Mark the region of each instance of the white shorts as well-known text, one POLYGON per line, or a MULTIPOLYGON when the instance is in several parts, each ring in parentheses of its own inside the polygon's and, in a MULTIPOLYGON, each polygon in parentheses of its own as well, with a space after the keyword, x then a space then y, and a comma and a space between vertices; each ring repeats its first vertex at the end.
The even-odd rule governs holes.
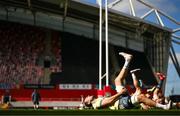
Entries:
POLYGON ((116 86, 116 92, 121 92, 122 89, 126 87, 123 87, 125 86, 120 85, 116 86))
POLYGON ((134 106, 136 104, 139 103, 138 99, 138 95, 141 93, 137 91, 131 96, 131 101, 134 106))

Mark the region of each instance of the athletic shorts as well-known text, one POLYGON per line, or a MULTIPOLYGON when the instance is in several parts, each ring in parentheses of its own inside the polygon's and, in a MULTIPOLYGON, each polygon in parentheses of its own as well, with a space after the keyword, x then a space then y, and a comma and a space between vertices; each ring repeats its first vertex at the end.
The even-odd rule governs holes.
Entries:
POLYGON ((122 90, 122 89, 126 88, 124 86, 120 85, 118 86, 116 86, 116 92, 121 92, 122 90))
POLYGON ((35 105, 39 105, 39 101, 33 101, 34 106, 35 105))
POLYGON ((119 99, 119 109, 130 109, 134 107, 131 101, 131 96, 127 95, 121 95, 119 99))
POLYGON ((139 103, 138 98, 138 97, 140 94, 137 90, 131 97, 131 101, 133 105, 135 105, 139 103))

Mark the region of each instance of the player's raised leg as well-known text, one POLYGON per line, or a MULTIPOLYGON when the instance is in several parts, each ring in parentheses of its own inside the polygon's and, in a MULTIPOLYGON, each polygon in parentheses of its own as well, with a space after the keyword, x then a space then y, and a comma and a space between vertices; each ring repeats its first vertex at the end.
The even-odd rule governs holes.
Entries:
POLYGON ((138 95, 142 94, 141 93, 141 89, 139 80, 137 76, 138 76, 140 69, 135 69, 130 71, 132 76, 134 86, 136 90, 134 91, 136 92, 131 95, 131 100, 132 104, 134 104, 138 103, 138 97, 137 99, 138 95))
POLYGON ((140 73, 140 69, 135 69, 130 71, 132 76, 134 86, 136 89, 137 90, 141 90, 140 83, 138 77, 137 78, 139 71, 140 73))
POLYGON ((116 78, 115 77, 115 82, 116 90, 117 92, 121 91, 122 88, 124 88, 123 83, 124 78, 127 76, 128 70, 129 65, 131 60, 133 56, 131 54, 123 53, 125 52, 120 52, 119 55, 123 56, 125 60, 123 67, 120 71, 120 72, 116 78))

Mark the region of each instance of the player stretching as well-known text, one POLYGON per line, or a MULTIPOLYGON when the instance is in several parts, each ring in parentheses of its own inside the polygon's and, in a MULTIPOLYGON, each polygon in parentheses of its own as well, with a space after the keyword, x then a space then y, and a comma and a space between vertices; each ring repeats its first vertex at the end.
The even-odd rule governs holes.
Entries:
POLYGON ((98 98, 93 97, 95 96, 88 96, 85 98, 84 103, 86 107, 91 107, 95 109, 103 108, 107 108, 107 107, 111 109, 129 109, 133 108, 136 104, 144 103, 144 104, 152 107, 156 107, 161 108, 166 110, 170 109, 170 103, 166 105, 165 105, 158 103, 157 103, 141 94, 141 90, 140 92, 137 88, 137 91, 131 96, 129 95, 127 89, 124 87, 123 82, 123 81, 126 76, 128 72, 128 68, 131 60, 132 59, 132 55, 125 53, 121 52, 123 53, 119 53, 119 55, 123 56, 125 60, 125 61, 124 65, 119 74, 115 79, 115 84, 117 93, 114 95, 110 97, 98 98))

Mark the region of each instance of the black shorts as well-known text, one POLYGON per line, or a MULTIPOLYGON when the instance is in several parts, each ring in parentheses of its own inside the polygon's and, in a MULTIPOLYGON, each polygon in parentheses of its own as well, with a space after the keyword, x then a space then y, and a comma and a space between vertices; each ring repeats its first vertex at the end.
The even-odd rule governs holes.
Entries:
POLYGON ((122 109, 130 109, 134 107, 131 101, 131 96, 129 95, 121 95, 119 99, 119 108, 122 109))
POLYGON ((10 97, 8 96, 4 96, 4 100, 3 98, 4 103, 6 103, 10 102, 10 97))
POLYGON ((39 105, 39 101, 33 101, 34 106, 35 105, 39 105))

